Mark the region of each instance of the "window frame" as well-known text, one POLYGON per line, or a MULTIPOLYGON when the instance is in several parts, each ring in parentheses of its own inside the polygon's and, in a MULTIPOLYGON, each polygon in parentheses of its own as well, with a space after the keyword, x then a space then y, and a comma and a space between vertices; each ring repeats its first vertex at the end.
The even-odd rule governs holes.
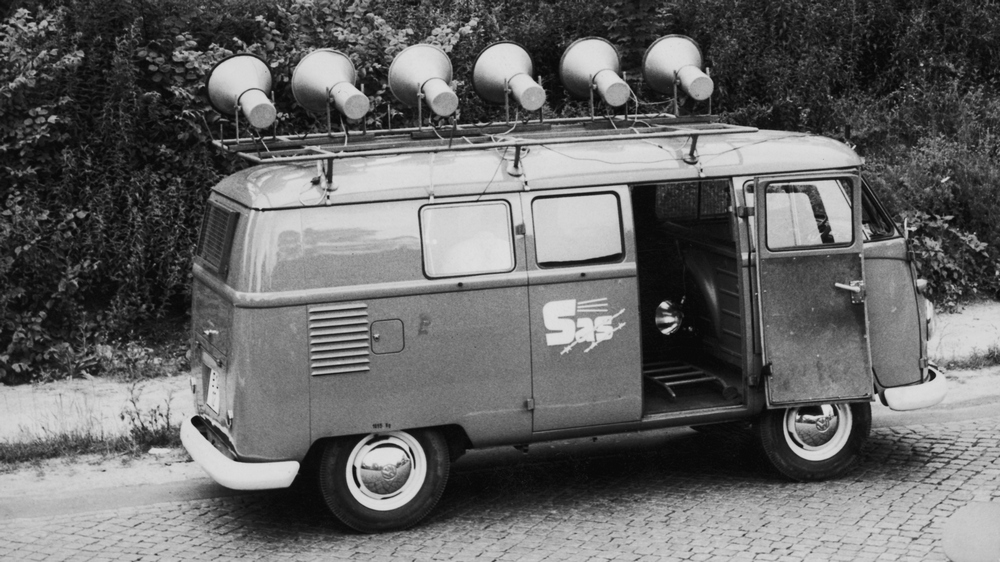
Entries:
POLYGON ((597 265, 618 264, 624 262, 627 256, 627 248, 625 236, 625 225, 620 194, 614 191, 594 191, 570 193, 560 193, 536 197, 531 200, 529 209, 532 223, 534 266, 542 270, 555 270, 575 267, 597 265), (614 254, 579 260, 565 261, 548 261, 544 262, 540 260, 538 250, 539 232, 535 206, 537 202, 556 199, 564 199, 593 197, 609 195, 614 198, 618 230, 618 243, 619 251, 614 254))
POLYGON ((504 199, 491 199, 482 201, 472 201, 441 203, 430 204, 421 206, 418 212, 418 220, 421 255, 421 266, 424 276, 429 279, 444 279, 460 277, 466 277, 503 274, 510 273, 517 269, 517 254, 515 246, 512 207, 510 202, 504 199), (425 214, 434 210, 451 208, 496 206, 495 205, 503 206, 505 212, 506 240, 510 258, 510 267, 506 269, 476 271, 441 274, 432 274, 428 267, 428 246, 426 242, 427 227, 428 221, 425 214))
MULTIPOLYGON (((814 251, 826 249, 851 247, 857 243, 859 235, 863 238, 855 224, 856 203, 853 199, 853 176, 821 176, 813 178, 770 178, 752 187, 750 193, 759 188, 765 190, 765 200, 767 193, 767 189, 773 185, 818 184, 822 182, 836 182, 847 202, 850 213, 850 230, 851 237, 849 241, 806 245, 794 245, 775 248, 771 246, 767 230, 763 233, 765 238, 762 245, 769 253, 775 253, 805 251, 814 251)), ((769 213, 770 208, 765 201, 763 213, 769 213)), ((771 222, 769 214, 766 227, 770 230, 771 222)))

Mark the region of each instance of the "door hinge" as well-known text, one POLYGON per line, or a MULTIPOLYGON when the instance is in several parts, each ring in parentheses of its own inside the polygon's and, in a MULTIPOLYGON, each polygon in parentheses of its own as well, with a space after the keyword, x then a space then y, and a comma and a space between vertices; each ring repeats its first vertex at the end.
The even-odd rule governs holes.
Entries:
POLYGON ((535 407, 534 398, 530 398, 525 400, 525 409, 528 411, 533 411, 535 407))
POLYGON ((737 208, 737 216, 740 218, 746 218, 751 217, 755 215, 755 207, 741 206, 737 208))

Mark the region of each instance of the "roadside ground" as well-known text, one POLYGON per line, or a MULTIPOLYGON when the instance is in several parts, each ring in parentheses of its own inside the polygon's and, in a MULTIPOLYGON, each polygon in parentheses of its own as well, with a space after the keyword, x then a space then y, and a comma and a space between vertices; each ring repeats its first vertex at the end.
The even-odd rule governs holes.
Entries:
MULTIPOLYGON (((74 513, 168 501, 227 496, 237 494, 214 484, 201 469, 192 463, 182 448, 155 449, 142 457, 87 455, 28 463, 0 476, 0 520, 74 513)), ((87 431, 112 435, 128 431, 122 413, 131 409, 169 408, 171 422, 176 424, 194 411, 186 372, 175 376, 148 380, 135 384, 101 380, 79 380, 15 387, 0 387, 0 441, 17 442, 60 432, 87 431)), ((987 417, 1000 417, 1000 365, 976 370, 955 370, 947 372, 950 392, 943 403, 931 409, 905 413, 893 412, 876 403, 873 407, 874 428, 940 423, 987 417)), ((960 313, 939 315, 936 334, 930 345, 932 359, 942 364, 966 359, 1000 345, 1000 303, 986 302, 966 306, 960 313)), ((615 447, 637 437, 602 439, 602 446, 615 447)), ((497 461, 481 455, 470 455, 465 462, 472 465, 497 461)), ((522 454, 506 450, 489 453, 489 457, 522 454)), ((543 446, 531 452, 544 456, 548 448, 543 446)))

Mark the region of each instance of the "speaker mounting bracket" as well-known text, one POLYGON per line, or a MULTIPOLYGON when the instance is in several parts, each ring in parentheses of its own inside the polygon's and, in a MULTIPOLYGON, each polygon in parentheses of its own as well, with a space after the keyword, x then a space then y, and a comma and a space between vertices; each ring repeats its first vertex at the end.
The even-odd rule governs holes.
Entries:
POLYGON ((524 174, 520 163, 522 150, 522 146, 519 144, 514 146, 514 155, 513 162, 508 166, 507 171, 508 175, 515 177, 519 177, 524 174))
POLYGON ((699 158, 697 152, 697 144, 699 136, 696 134, 692 134, 690 138, 691 138, 691 145, 689 153, 683 157, 683 161, 688 164, 693 165, 698 163, 699 158))

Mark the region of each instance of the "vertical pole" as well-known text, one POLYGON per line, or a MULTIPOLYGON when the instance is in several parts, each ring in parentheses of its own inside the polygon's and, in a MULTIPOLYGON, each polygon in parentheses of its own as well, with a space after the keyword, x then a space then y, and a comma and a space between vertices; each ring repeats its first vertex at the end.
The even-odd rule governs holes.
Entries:
POLYGON ((595 116, 594 97, 593 92, 595 88, 594 79, 593 74, 590 78, 589 99, 589 105, 591 121, 595 121, 595 116))
POLYGON ((422 92, 417 93, 418 109, 418 131, 422 131, 422 107, 424 96, 422 92))

